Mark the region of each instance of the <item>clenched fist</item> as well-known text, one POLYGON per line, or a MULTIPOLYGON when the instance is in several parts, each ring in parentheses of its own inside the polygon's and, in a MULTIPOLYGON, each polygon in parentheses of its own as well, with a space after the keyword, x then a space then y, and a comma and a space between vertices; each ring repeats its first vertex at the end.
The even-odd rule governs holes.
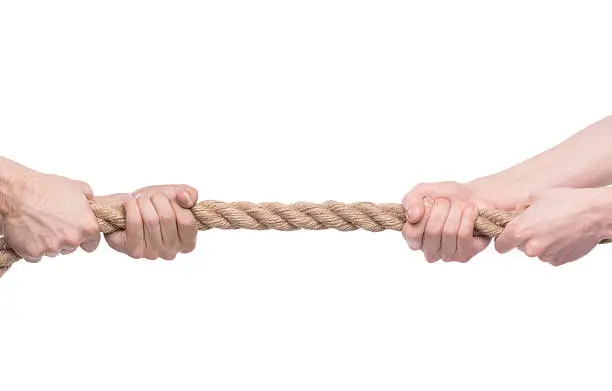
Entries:
POLYGON ((190 209, 197 202, 198 194, 195 189, 185 185, 148 186, 131 194, 121 194, 97 198, 96 202, 107 204, 123 204, 126 215, 126 230, 105 235, 108 245, 115 250, 126 254, 133 258, 145 258, 153 260, 159 258, 170 260, 174 259, 178 253, 189 253, 196 247, 197 223, 190 209))
POLYGON ((15 252, 26 260, 32 262, 39 261, 43 255, 51 257, 74 252, 79 246, 90 253, 97 248, 100 238, 97 222, 90 208, 89 201, 93 199, 93 191, 86 183, 55 175, 43 174, 15 164, 11 169, 15 179, 11 183, 11 190, 6 201, 7 206, 1 223, 5 238, 15 252))

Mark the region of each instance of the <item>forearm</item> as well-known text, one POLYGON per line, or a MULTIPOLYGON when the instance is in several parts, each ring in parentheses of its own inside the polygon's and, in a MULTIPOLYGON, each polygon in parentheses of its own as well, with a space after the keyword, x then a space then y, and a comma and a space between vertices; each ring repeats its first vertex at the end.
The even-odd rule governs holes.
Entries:
POLYGON ((612 183, 612 116, 603 119, 579 132, 558 145, 521 163, 496 174, 477 179, 471 183, 478 187, 493 186, 502 186, 510 191, 527 196, 538 191, 556 187, 588 188, 606 186, 612 183))

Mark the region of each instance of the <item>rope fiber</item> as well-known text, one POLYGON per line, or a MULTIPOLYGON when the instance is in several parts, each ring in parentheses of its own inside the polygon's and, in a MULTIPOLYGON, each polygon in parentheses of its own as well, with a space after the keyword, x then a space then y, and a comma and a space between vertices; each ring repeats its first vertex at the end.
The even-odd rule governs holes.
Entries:
MULTIPOLYGON (((227 230, 238 229, 292 231, 301 229, 314 230, 335 229, 341 231, 352 231, 361 229, 373 232, 388 230, 401 231, 406 221, 405 210, 401 204, 377 204, 366 202, 347 204, 334 201, 328 201, 320 204, 304 202, 285 204, 271 202, 258 204, 247 202, 202 201, 190 208, 198 224, 198 229, 203 231, 215 228, 227 230)), ((512 212, 484 210, 480 210, 475 221, 474 235, 479 236, 498 237, 506 225, 517 214, 512 212)), ((125 228, 125 213, 122 206, 114 206, 91 204, 92 209, 102 233, 111 233, 125 228)), ((0 237, 0 277, 15 262, 22 258, 11 249, 6 239, 0 237)))

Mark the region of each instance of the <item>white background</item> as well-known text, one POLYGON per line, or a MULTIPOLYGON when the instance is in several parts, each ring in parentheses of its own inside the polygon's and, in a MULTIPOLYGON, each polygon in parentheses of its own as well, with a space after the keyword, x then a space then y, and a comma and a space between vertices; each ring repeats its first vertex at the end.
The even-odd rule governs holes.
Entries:
MULTIPOLYGON (((202 199, 265 201, 352 201, 399 202, 406 191, 420 181, 467 180, 505 168, 547 148, 609 113, 612 87, 611 24, 606 2, 374 1, 17 1, 0 2, 0 125, 2 154, 36 169, 89 181, 98 195, 131 191, 150 184, 187 183, 199 189, 202 199)), ((0 390, 436 390, 611 389, 610 371, 612 278, 611 247, 601 246, 580 262, 556 268, 516 253, 500 256, 491 249, 468 264, 427 264, 419 253, 410 252, 398 232, 201 232, 197 250, 174 261, 136 261, 102 246, 94 255, 79 253, 34 264, 18 263, 0 281, 0 390)))

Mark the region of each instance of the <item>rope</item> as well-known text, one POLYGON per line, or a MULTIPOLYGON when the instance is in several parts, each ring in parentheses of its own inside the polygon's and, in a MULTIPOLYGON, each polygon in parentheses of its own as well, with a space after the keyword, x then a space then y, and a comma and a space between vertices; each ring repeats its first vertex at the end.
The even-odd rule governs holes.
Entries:
MULTIPOLYGON (((347 204, 334 201, 328 201, 321 204, 302 202, 292 204, 236 202, 230 203, 215 201, 204 201, 195 205, 191 210, 198 224, 198 229, 203 231, 215 228, 227 230, 237 229, 292 231, 301 229, 314 230, 335 229, 341 231, 352 231, 361 229, 373 232, 388 230, 401 231, 406 221, 405 212, 401 204, 377 204, 366 202, 347 204)), ((475 222, 474 234, 478 236, 498 237, 506 225, 516 215, 510 212, 480 210, 475 222)), ((92 209, 102 233, 111 233, 125 228, 125 213, 122 206, 112 206, 92 204, 92 209)), ((15 262, 21 259, 10 247, 9 243, 4 238, 0 238, 0 277, 15 262)))

